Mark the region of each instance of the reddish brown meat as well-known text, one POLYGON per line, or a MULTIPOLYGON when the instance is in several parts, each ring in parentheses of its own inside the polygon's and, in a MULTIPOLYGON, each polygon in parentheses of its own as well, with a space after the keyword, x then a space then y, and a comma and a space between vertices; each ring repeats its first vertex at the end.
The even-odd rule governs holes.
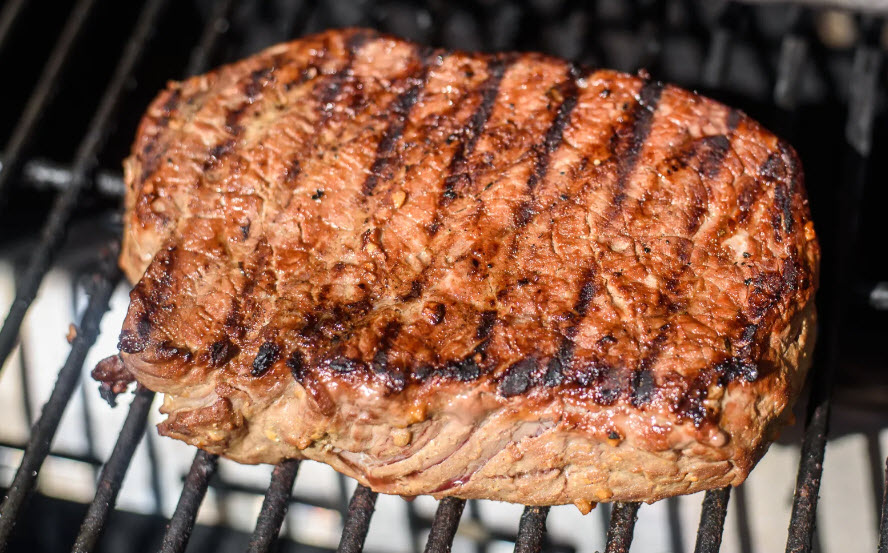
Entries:
POLYGON ((123 360, 142 385, 166 394, 161 432, 243 462, 276 462, 285 457, 317 458, 382 492, 492 498, 531 504, 654 499, 742 481, 778 430, 803 381, 813 339, 813 301, 819 256, 796 153, 742 113, 672 86, 611 71, 591 71, 539 54, 480 55, 433 50, 363 30, 332 31, 276 47, 211 73, 168 86, 148 109, 125 167, 128 190, 123 267, 136 286, 119 344, 123 360))

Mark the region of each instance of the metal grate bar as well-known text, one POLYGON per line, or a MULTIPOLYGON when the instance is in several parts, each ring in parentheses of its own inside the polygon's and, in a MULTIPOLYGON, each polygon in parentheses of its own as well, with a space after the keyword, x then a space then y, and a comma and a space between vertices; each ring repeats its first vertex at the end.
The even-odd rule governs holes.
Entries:
MULTIPOLYGON (((871 134, 875 109, 850 106, 847 137, 848 147, 845 162, 845 181, 839 191, 838 228, 835 234, 836 256, 833 262, 835 292, 832 297, 829 324, 826 328, 824 363, 814 374, 814 382, 808 407, 807 424, 803 442, 786 548, 787 553, 807 553, 811 551, 816 517, 816 511, 828 430, 830 407, 830 396, 834 372, 839 360, 839 333, 846 309, 845 296, 840 292, 852 289, 849 267, 853 267, 853 254, 856 248, 859 225, 857 206, 861 205, 866 181, 870 136, 861 134, 860 128, 871 134)), ((880 66, 880 56, 869 60, 873 46, 858 46, 851 82, 857 87, 876 87, 879 81, 870 73, 878 73, 880 66)), ((876 98, 875 94, 865 90, 858 90, 853 97, 860 101, 876 98)))
POLYGON ((700 523, 698 529, 697 540, 694 553, 717 553, 720 549, 731 489, 729 486, 721 489, 707 491, 703 502, 700 523))
POLYGON ((258 553, 270 551, 275 543, 280 531, 281 526, 289 506, 293 486, 298 470, 300 461, 296 460, 285 460, 274 468, 269 486, 252 536, 248 548, 248 553, 258 553))
POLYGON ((545 538, 546 530, 546 519, 549 511, 549 507, 527 506, 524 510, 520 519, 519 528, 514 551, 517 553, 537 553, 542 550, 545 538))
MULTIPOLYGON (((102 461, 94 457, 80 453, 76 453, 70 450, 66 451, 53 450, 47 455, 50 457, 62 459, 95 466, 101 466, 102 461)), ((11 442, 0 442, 0 449, 5 449, 23 452, 27 449, 27 444, 9 443, 11 442)))
MULTIPOLYGON (((347 510, 341 506, 348 503, 348 499, 347 495, 344 502, 336 499, 328 499, 298 494, 292 494, 289 500, 291 504, 296 503, 304 505, 332 511, 342 512, 347 510)), ((264 495, 264 490, 259 487, 227 480, 223 477, 213 478, 213 480, 210 484, 211 489, 218 490, 219 494, 240 493, 256 495, 264 495)))
POLYGON ((140 386, 136 392, 120 434, 110 457, 102 469, 94 499, 81 526, 72 551, 79 553, 85 553, 93 550, 103 530, 104 526, 113 507, 134 453, 145 431, 147 419, 152 402, 155 396, 154 392, 140 386))
POLYGON ((209 480, 217 470, 218 457, 202 450, 198 450, 188 474, 176 508, 168 526, 160 549, 160 553, 180 553, 185 550, 192 531, 202 501, 208 487, 209 480))
POLYGON ((614 507, 611 515, 610 524, 607 536, 607 540, 605 553, 628 553, 631 544, 638 511, 640 503, 617 503, 614 507))
POLYGON ((808 52, 808 45, 805 35, 806 14, 800 6, 792 6, 791 11, 791 23, 781 44, 777 73, 777 78, 774 89, 774 100, 775 104, 785 110, 792 110, 796 108, 802 73, 808 52))
POLYGON ((228 30, 228 18, 234 5, 233 0, 219 0, 214 5, 213 10, 203 31, 197 46, 193 49, 185 71, 187 77, 196 75, 208 69, 211 56, 217 45, 219 37, 228 30))
MULTIPOLYGON (((79 199, 80 193, 88 180, 87 175, 96 165, 96 156, 112 123, 112 117, 126 89, 130 75, 145 49, 148 39, 166 0, 149 0, 141 13, 137 24, 120 60, 112 79, 102 98, 98 109, 90 123, 88 131, 78 149, 72 171, 71 185, 56 198, 41 233, 40 241, 29 258, 20 286, 16 291, 15 298, 0 332, 0 367, 2 367, 15 345, 23 319, 35 297, 45 274, 49 269, 55 254, 65 235, 67 225, 79 199)), ((0 177, 14 173, 6 165, 0 177)))
POLYGON ((362 551, 368 530, 378 494, 363 485, 358 485, 353 495, 349 505, 340 542, 336 553, 358 553, 362 551))
MULTIPOLYGON (((135 450, 145 430, 149 408, 155 395, 152 391, 139 387, 113 452, 102 471, 96 495, 83 522, 73 550, 77 552, 91 551, 95 546, 114 504, 135 450)), ((190 73, 205 69, 210 55, 227 26, 222 24, 232 5, 232 0, 224 0, 217 3, 216 8, 204 29, 200 40, 192 55, 192 62, 189 66, 190 73)), ((65 180, 70 188, 78 174, 67 174, 65 180)), ((97 145, 80 148, 85 151, 99 149, 97 145)), ((110 96, 119 96, 121 92, 113 91, 110 96)), ((100 126, 105 126, 98 117, 100 126)), ((295 468, 292 475, 295 479, 295 468)), ((124 73, 129 75, 130 69, 124 73)), ((282 511, 286 511, 286 503, 282 511)), ((147 35, 141 42, 147 40, 147 35)), ((156 15, 149 18, 155 19, 156 15)))
POLYGON ((3 10, 0 13, 0 51, 2 51, 12 26, 22 11, 25 4, 25 0, 9 0, 4 6, 3 10))
POLYGON ((106 255, 99 273, 95 277, 88 305, 81 319, 77 335, 74 339, 68 358, 59 372, 58 378, 50 397, 44 406, 40 417, 32 429, 24 456, 5 499, 0 507, 0 552, 5 551, 21 507, 33 488, 40 468, 49 451, 51 443, 66 407, 78 382, 85 357, 98 336, 100 322, 109 305, 109 299, 120 277, 116 264, 117 248, 112 248, 106 255))
POLYGON ((449 497, 440 501, 434 520, 431 527, 425 550, 426 553, 449 553, 463 512, 466 504, 465 500, 449 497))
POLYGON ((5 200, 10 183, 23 164, 24 152, 31 142, 34 136, 41 118, 45 114, 47 106, 59 88, 57 83, 71 55, 76 49, 74 45, 84 28, 87 20, 96 0, 79 0, 73 9, 54 47, 31 95, 16 125, 6 146, 2 172, 0 172, 0 205, 5 200))
POLYGON ((881 510, 879 547, 878 552, 881 553, 888 553, 888 460, 886 460, 886 468, 885 477, 883 481, 885 483, 883 493, 881 510))

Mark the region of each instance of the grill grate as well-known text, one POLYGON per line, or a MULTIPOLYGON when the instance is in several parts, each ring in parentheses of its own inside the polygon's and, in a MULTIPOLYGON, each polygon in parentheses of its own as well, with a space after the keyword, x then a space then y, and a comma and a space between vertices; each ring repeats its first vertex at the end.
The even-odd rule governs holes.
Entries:
MULTIPOLYGON (((384 2, 355 5, 339 23, 371 25, 433 43, 492 49, 510 48, 539 28, 553 50, 567 46, 566 55, 600 63, 617 55, 606 51, 606 42, 591 39, 598 29, 628 29, 641 45, 636 57, 623 65, 645 66, 657 75, 667 61, 663 54, 671 29, 663 23, 675 5, 691 14, 682 32, 700 36, 710 46, 699 64, 699 84, 713 90, 737 86, 730 67, 737 40, 748 34, 760 45, 768 42, 755 23, 756 10, 737 2, 720 3, 712 26, 697 16, 708 8, 689 0, 628 2, 629 17, 609 19, 605 8, 615 2, 598 1, 594 19, 571 2, 484 2, 432 1, 417 25, 390 18, 384 2), (559 40, 559 29, 572 38, 575 27, 590 27, 584 41, 559 40)), ((149 43, 166 10, 166 0, 147 0, 69 167, 28 158, 41 130, 41 122, 99 2, 95 0, 77 0, 4 147, 0 169, 0 200, 12 196, 13 182, 24 181, 57 191, 37 244, 31 252, 0 335, 0 366, 7 360, 16 345, 22 322, 55 258, 85 191, 116 198, 124 189, 115 175, 98 171, 98 162, 136 69, 149 50, 149 43)), ((877 110, 881 101, 882 51, 878 42, 884 21, 873 15, 860 16, 861 37, 854 47, 845 131, 846 149, 830 275, 824 277, 836 291, 855 288, 853 268, 860 229, 859 213, 868 173, 877 110)), ((118 244, 109 244, 92 279, 90 300, 57 383, 29 437, 23 459, 0 510, 0 553, 8 546, 17 517, 32 489, 78 379, 120 275, 115 265, 118 244)), ((840 329, 849 311, 843 294, 832 293, 829 302, 809 403, 786 552, 812 552, 816 510, 830 414, 830 393, 839 361, 840 329)), ((802 82, 810 63, 826 82, 829 72, 811 52, 821 46, 811 39, 815 10, 791 5, 787 10, 774 74, 762 77, 789 130, 796 122, 796 110, 810 92, 802 82)), ((95 495, 74 543, 74 552, 94 550, 112 511, 134 452, 143 436, 154 393, 138 387, 112 454, 101 470, 95 495)), ((185 551, 200 506, 217 468, 217 457, 198 450, 162 543, 162 552, 185 551)), ((291 501, 299 461, 286 461, 274 468, 248 549, 252 552, 272 551, 291 501)), ((232 0, 212 2, 200 39, 188 58, 185 75, 196 75, 209 67, 231 20, 245 8, 232 0)), ((358 485, 345 513, 339 552, 361 552, 371 521, 378 494, 358 485)), ((731 490, 725 489, 706 492, 694 551, 715 553, 720 547, 731 490)), ((450 550, 467 502, 449 497, 439 503, 424 550, 435 553, 450 550)), ((526 507, 521 517, 514 550, 524 553, 556 548, 545 538, 548 508, 526 507)), ((611 509, 606 552, 629 552, 640 507, 638 503, 618 503, 611 509)), ((289 20, 278 23, 286 35, 299 35, 325 26, 339 4, 303 2, 289 20)), ((25 9, 25 0, 7 0, 0 12, 0 56, 25 9)), ((879 552, 888 553, 888 488, 882 500, 879 552)), ((416 513, 410 508, 414 547, 419 547, 416 513)), ((767 55, 759 49, 753 54, 768 67, 767 55)), ((468 503, 470 515, 477 516, 473 503, 468 503)), ((735 500, 744 501, 741 488, 735 500)), ((670 516, 678 512, 670 502, 670 516)))

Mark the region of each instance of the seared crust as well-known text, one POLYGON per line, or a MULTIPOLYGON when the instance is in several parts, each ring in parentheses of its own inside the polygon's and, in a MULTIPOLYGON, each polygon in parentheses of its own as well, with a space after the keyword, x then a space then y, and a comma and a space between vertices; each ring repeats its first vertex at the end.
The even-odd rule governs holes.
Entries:
POLYGON ((800 164, 792 148, 739 112, 682 89, 610 71, 591 71, 536 54, 479 55, 432 50, 365 30, 332 31, 276 47, 211 73, 171 85, 150 105, 124 169, 128 191, 122 268, 136 285, 119 344, 125 364, 143 385, 166 394, 161 432, 246 463, 275 462, 287 457, 317 458, 382 492, 500 499, 530 504, 620 500, 648 500, 741 482, 769 444, 801 387, 811 356, 819 249, 810 220, 800 164))

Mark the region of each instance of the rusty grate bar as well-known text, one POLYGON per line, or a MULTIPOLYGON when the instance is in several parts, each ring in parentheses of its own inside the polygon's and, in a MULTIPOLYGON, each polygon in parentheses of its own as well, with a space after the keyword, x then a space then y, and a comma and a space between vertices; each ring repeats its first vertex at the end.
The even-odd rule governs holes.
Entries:
POLYGON ((878 553, 888 553, 888 460, 886 460, 886 464, 882 502, 881 511, 879 542, 878 553))
POLYGON ((425 550, 426 553, 449 553, 451 549, 459 524, 462 514, 466 505, 465 500, 449 497, 440 501, 429 535, 425 550))
POLYGON ((209 480, 216 471, 219 457, 199 449, 196 454, 186 480, 176 508, 164 536, 160 553, 180 553, 185 550, 192 531, 201 504, 209 484, 209 480))
POLYGON ((49 451, 51 443, 63 414, 78 382, 85 357, 98 336, 100 321, 108 308, 111 295, 120 277, 116 262, 117 248, 112 248, 104 257, 100 271, 95 275, 88 305, 81 319, 77 335, 74 339, 68 358, 59 372, 58 378, 48 401, 44 404, 40 418, 32 429, 24 456, 5 499, 0 507, 0 552, 5 551, 22 505, 30 494, 36 481, 38 472, 49 451))
POLYGON ((263 553, 271 550, 277 539, 283 521, 289 506, 293 485, 297 474, 300 462, 296 460, 286 460, 276 466, 273 471, 269 487, 266 493, 256 526, 248 546, 248 553, 263 553))
POLYGON ((11 29, 16 20, 22 11, 22 9, 25 5, 25 0, 9 0, 4 6, 2 12, 0 12, 0 51, 2 51, 11 29))
POLYGON ((362 551, 368 530, 378 494, 363 485, 358 485, 351 499, 345 520, 342 534, 337 553, 358 553, 362 551))
MULTIPOLYGON (((46 108, 59 88, 58 83, 71 55, 76 49, 74 45, 85 27, 96 0, 79 0, 73 9, 46 63, 34 89, 29 98, 5 148, 5 155, 0 173, 0 206, 4 203, 8 188, 24 162, 24 154, 35 135, 41 119, 46 112, 46 108)), ((9 14, 4 11, 4 25, 8 15, 10 27, 17 13, 15 6, 11 4, 9 14)), ((8 29, 0 36, 0 40, 5 40, 8 29)), ((0 361, 6 360, 4 355, 0 361)))
MULTIPOLYGON (((110 458, 103 468, 99 481, 96 494, 83 522, 73 550, 79 553, 93 550, 103 530, 114 504, 135 450, 143 435, 147 424, 147 418, 151 403, 155 395, 152 391, 139 387, 110 458)), ((232 0, 225 0, 218 3, 213 15, 204 28, 201 39, 192 56, 200 64, 206 64, 225 27, 218 23, 226 17, 232 5, 232 0)), ((190 71, 199 71, 205 67, 202 65, 194 65, 190 71)))
POLYGON ((721 489, 707 491, 704 498, 695 548, 695 553, 717 553, 720 549, 731 490, 730 486, 721 489))
MULTIPOLYGON (((70 186, 56 197, 41 233, 40 241, 29 258, 21 283, 16 292, 14 301, 0 330, 0 367, 5 362, 16 343, 22 322, 65 235, 68 223, 78 203, 80 194, 87 181, 87 175, 95 167, 97 154, 113 121, 113 117, 127 88, 127 83, 137 63, 145 51, 148 41, 166 0, 149 0, 143 9, 132 35, 116 68, 113 76, 103 95, 99 106, 78 149, 73 167, 70 186)), ((10 175, 14 173, 8 165, 0 175, 0 190, 2 190, 3 175, 10 175)))
POLYGON ((133 455, 144 434, 148 415, 155 393, 145 388, 138 387, 120 434, 110 457, 102 469, 94 499, 87 512, 72 550, 76 553, 86 553, 93 550, 100 537, 115 502, 133 455))
POLYGON ((627 553, 631 544, 638 511, 640 503, 617 503, 614 507, 611 515, 610 524, 607 536, 606 553, 627 553))
POLYGON ((515 553, 537 553, 542 550, 544 544, 546 531, 546 520, 550 507, 533 507, 529 506, 524 509, 520 521, 518 535, 516 540, 515 553))
POLYGON ((876 46, 881 28, 877 20, 870 20, 865 26, 865 42, 857 47, 850 82, 854 83, 846 128, 847 150, 845 160, 845 176, 839 193, 837 214, 839 223, 835 234, 836 258, 833 263, 835 293, 832 297, 830 318, 824 332, 825 352, 823 366, 814 368, 814 380, 807 413, 807 423, 803 442, 786 548, 786 553, 809 553, 812 549, 818 498, 827 438, 830 410, 830 396, 835 369, 839 362, 839 333, 846 310, 845 296, 842 292, 850 289, 849 282, 852 276, 848 271, 853 262, 860 226, 858 208, 862 203, 871 143, 871 136, 881 61, 881 50, 876 46))

